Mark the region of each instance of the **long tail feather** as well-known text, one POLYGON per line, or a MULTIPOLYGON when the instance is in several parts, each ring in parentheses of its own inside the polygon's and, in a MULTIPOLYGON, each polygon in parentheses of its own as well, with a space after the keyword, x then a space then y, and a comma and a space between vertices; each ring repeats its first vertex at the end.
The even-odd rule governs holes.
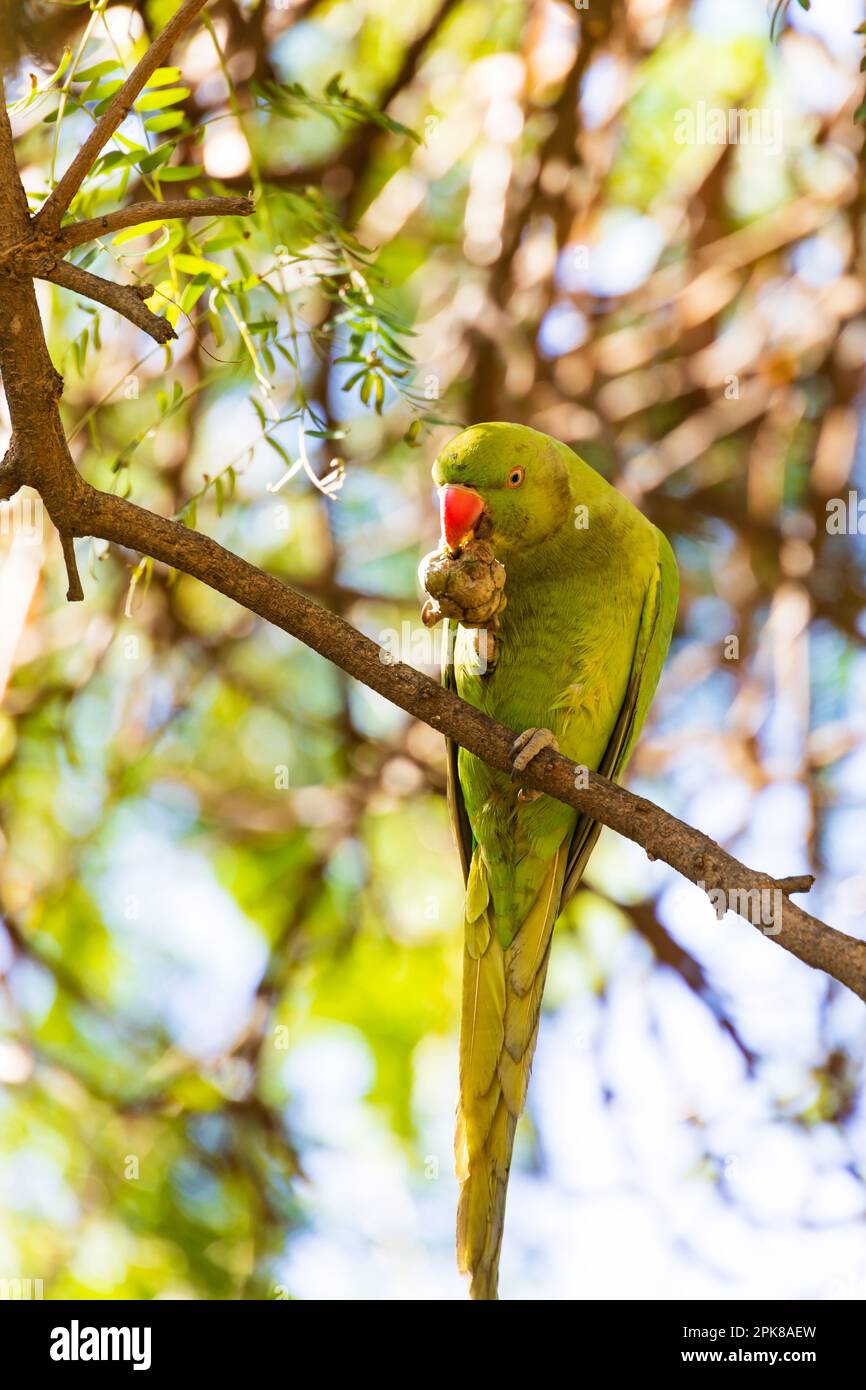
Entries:
POLYGON ((455 1140, 456 1172, 461 1186, 457 1220, 457 1249, 459 1270, 470 1275, 470 1296, 477 1300, 496 1300, 508 1177, 517 1122, 524 1106, 536 1040, 553 926, 558 909, 565 863, 564 848, 551 860, 535 902, 508 948, 503 948, 496 931, 480 849, 475 848, 467 890, 460 1051, 460 1093, 455 1140))

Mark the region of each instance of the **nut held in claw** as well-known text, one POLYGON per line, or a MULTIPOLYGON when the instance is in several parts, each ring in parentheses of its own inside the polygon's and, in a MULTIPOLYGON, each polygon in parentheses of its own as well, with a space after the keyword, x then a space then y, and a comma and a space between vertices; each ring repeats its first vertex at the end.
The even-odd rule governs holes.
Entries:
POLYGON ((469 627, 496 627, 496 619, 505 607, 505 569, 496 559, 489 543, 476 539, 469 542, 455 554, 445 548, 432 552, 422 560, 419 570, 419 579, 430 597, 423 607, 421 616, 425 626, 431 627, 446 617, 469 627))

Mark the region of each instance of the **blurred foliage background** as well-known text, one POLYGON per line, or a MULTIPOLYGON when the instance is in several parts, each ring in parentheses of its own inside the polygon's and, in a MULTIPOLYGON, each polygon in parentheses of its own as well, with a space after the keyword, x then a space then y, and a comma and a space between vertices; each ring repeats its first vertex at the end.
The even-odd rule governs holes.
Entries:
MULTIPOLYGON (((72 256, 112 277, 153 279, 180 338, 166 353, 129 325, 48 285, 39 289, 73 451, 85 477, 197 526, 432 672, 439 659, 419 621, 415 567, 438 533, 428 468, 439 444, 463 422, 516 419, 564 439, 638 503, 674 542, 684 582, 677 636, 630 784, 771 873, 816 872, 812 910, 855 936, 864 926, 866 595, 862 391, 866 322, 859 0, 824 0, 780 14, 773 44, 764 0, 408 1, 216 0, 81 194, 79 216, 146 196, 255 190, 257 217, 120 237, 72 256), (758 112, 751 139, 719 142, 707 136, 714 110, 758 112)), ((0 1199, 0 1278, 42 1278, 46 1298, 446 1298, 466 1296, 453 1267, 452 1111, 455 1091, 461 883, 446 816, 441 740, 216 594, 116 549, 78 542, 88 599, 67 607, 56 537, 7 510, 0 540, 0 1199)), ((558 929, 528 1111, 519 1133, 501 1270, 511 1297, 866 1296, 866 1125, 862 1004, 732 916, 719 923, 700 892, 605 831, 581 892, 558 929)), ((22 172, 35 206, 146 39, 176 8, 173 0, 19 8, 5 31, 22 172)))

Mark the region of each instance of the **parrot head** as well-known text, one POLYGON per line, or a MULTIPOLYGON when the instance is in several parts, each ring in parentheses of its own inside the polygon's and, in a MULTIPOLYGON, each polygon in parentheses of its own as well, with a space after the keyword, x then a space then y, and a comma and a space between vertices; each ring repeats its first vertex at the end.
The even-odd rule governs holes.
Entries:
POLYGON ((460 433, 445 446, 433 465, 433 478, 439 490, 443 543, 454 554, 472 537, 488 540, 497 554, 503 555, 532 547, 554 535, 569 520, 571 495, 570 474, 563 447, 548 436, 525 426, 499 422, 476 425, 460 433))

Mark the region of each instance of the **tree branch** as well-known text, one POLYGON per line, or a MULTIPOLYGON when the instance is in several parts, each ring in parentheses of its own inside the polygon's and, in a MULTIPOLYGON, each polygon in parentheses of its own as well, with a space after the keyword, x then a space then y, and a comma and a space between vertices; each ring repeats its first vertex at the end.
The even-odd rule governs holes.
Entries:
MULTIPOLYGON (((514 733, 403 662, 391 664, 383 649, 338 617, 199 533, 151 513, 124 499, 87 488, 75 510, 75 533, 95 536, 150 556, 201 581, 294 636, 394 704, 462 745, 495 769, 510 774, 514 733)), ((866 1000, 866 942, 852 938, 814 918, 790 900, 790 892, 806 891, 808 875, 780 881, 742 864, 710 838, 650 802, 546 749, 534 759, 520 779, 520 784, 551 795, 641 845, 652 859, 661 859, 720 902, 762 929, 771 939, 809 965, 825 971, 866 1000)))
POLYGON ((61 532, 61 542, 68 579, 67 602, 79 602, 84 600, 84 594, 77 565, 74 547, 74 538, 72 534, 67 532, 61 532))
POLYGON ((38 233, 53 235, 59 230, 62 218, 102 149, 129 114, 136 99, 154 72, 163 62, 179 37, 183 34, 209 0, 185 0, 165 29, 160 33, 116 94, 108 107, 80 148, 69 167, 59 181, 34 220, 38 233))
POLYGON ((166 203, 156 202, 141 202, 83 221, 62 227, 51 243, 60 255, 77 246, 123 229, 155 221, 184 220, 200 217, 249 216, 255 212, 255 203, 251 197, 229 197, 215 196, 203 198, 179 198, 166 203))
MULTIPOLYGON (((63 382, 51 362, 32 281, 0 273, 0 370, 11 422, 14 443, 0 470, 0 492, 10 498, 24 482, 32 483, 41 496, 52 520, 61 532, 70 530, 64 518, 71 499, 77 499, 84 486, 72 462, 58 407, 63 382)), ((0 254, 28 240, 31 234, 29 207, 16 162, 3 82, 0 74, 0 254)))
POLYGON ((144 302, 154 294, 154 288, 151 284, 119 285, 63 260, 58 260, 50 266, 37 271, 37 276, 113 309, 149 335, 158 343, 165 343, 178 336, 168 320, 153 313, 144 302))

